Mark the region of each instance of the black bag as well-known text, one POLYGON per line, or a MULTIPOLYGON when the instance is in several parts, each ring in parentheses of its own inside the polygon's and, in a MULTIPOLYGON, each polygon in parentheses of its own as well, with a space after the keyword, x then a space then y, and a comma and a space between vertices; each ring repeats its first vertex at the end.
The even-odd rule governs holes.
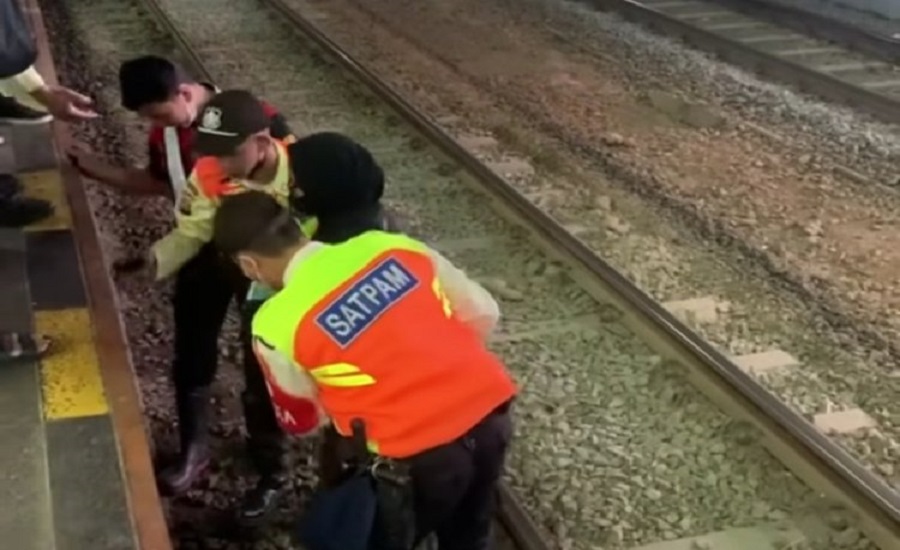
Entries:
POLYGON ((415 522, 412 483, 408 468, 405 464, 371 455, 366 446, 365 426, 362 420, 354 419, 352 423, 352 455, 342 462, 343 479, 314 497, 307 507, 296 532, 296 541, 309 550, 412 550, 415 536, 415 522))
POLYGON ((412 550, 415 542, 416 531, 412 482, 408 466, 401 463, 376 459, 370 469, 370 474, 373 480, 376 499, 376 509, 369 550, 412 550))
POLYGON ((35 63, 37 56, 37 47, 27 21, 23 14, 18 0, 0 0, 0 78, 8 78, 23 72, 35 63))
POLYGON ((377 509, 377 496, 371 479, 366 475, 355 475, 336 487, 324 491, 314 496, 307 506, 296 531, 296 542, 300 543, 305 550, 369 550, 377 509))

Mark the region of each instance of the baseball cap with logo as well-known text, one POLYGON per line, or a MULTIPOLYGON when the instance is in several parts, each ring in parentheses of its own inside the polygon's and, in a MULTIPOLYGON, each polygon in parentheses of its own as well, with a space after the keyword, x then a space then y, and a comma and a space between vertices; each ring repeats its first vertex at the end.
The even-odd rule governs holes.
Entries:
POLYGON ((220 156, 229 156, 250 136, 268 128, 270 124, 269 118, 261 102, 250 92, 243 90, 226 90, 215 95, 201 111, 194 149, 199 155, 220 156))

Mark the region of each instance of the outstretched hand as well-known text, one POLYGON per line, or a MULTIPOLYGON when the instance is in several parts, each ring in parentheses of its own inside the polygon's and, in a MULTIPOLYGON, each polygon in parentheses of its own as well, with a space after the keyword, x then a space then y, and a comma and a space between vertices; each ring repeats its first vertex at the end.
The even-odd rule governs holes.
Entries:
POLYGON ((89 97, 64 86, 51 86, 47 85, 35 90, 31 96, 42 105, 57 119, 69 122, 83 121, 97 118, 98 114, 93 109, 93 100, 89 97))

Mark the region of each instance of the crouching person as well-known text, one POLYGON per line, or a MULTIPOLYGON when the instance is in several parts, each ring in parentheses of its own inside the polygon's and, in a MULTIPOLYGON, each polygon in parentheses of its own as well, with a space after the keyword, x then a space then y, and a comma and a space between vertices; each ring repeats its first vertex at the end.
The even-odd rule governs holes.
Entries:
MULTIPOLYGON (((304 219, 304 232, 318 242, 337 244, 370 230, 377 229, 393 232, 402 231, 396 219, 381 203, 385 183, 384 172, 374 157, 364 146, 347 136, 333 132, 317 132, 301 138, 287 147, 291 173, 294 181, 290 206, 295 216, 304 219)), ((340 439, 330 425, 323 430, 319 458, 319 482, 324 488, 333 485, 342 477, 338 456, 340 439)), ((252 282, 242 314, 250 320, 262 303, 275 291, 257 282, 252 282)), ((251 326, 248 320, 244 326, 251 326)))
MULTIPOLYGON (((308 240, 291 214, 263 193, 250 192, 224 200, 215 216, 214 239, 217 248, 237 261, 244 274, 277 290, 256 313, 252 325, 255 350, 261 362, 280 424, 294 435, 312 434, 329 421, 350 447, 367 449, 368 461, 357 472, 370 472, 375 479, 392 483, 395 495, 387 506, 403 501, 408 489, 409 511, 387 510, 379 493, 370 535, 395 541, 378 547, 408 549, 434 531, 442 550, 480 550, 488 548, 494 495, 511 437, 510 404, 517 391, 502 361, 487 350, 484 343, 499 318, 497 304, 484 289, 434 251, 412 238, 377 230, 366 231, 337 245, 308 240), (375 518, 411 518, 409 527, 380 522, 375 518)), ((321 548, 315 540, 303 540, 309 550, 321 548)))

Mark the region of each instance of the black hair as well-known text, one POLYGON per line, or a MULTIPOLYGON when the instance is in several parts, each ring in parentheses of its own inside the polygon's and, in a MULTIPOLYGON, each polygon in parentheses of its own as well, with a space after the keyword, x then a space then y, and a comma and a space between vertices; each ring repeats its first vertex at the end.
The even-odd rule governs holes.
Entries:
POLYGON ((272 197, 259 191, 249 191, 224 198, 216 212, 213 225, 213 242, 220 252, 228 256, 233 256, 241 252, 251 252, 270 257, 278 256, 288 249, 298 244, 302 238, 301 228, 288 209, 284 208, 272 197))
POLYGON ((121 102, 124 108, 135 111, 147 105, 164 102, 171 99, 177 94, 179 85, 195 82, 181 67, 171 61, 161 57, 148 55, 127 60, 120 65, 119 76, 121 102))

